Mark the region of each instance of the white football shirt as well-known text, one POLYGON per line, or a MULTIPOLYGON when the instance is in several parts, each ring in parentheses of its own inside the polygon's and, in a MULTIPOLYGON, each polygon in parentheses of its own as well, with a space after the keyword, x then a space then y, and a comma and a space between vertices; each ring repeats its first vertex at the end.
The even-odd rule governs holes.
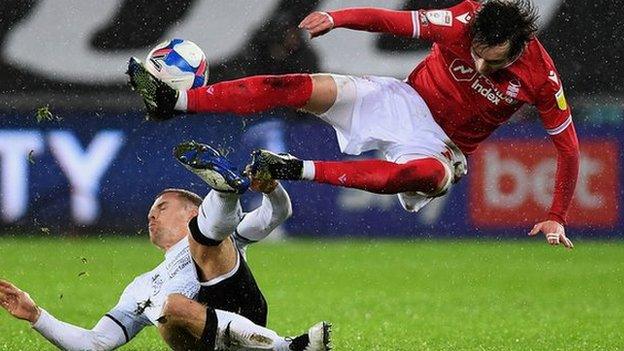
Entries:
POLYGON ((132 339, 137 333, 150 324, 156 325, 161 315, 162 308, 168 295, 176 293, 181 294, 191 299, 195 298, 200 288, 197 272, 189 250, 189 238, 185 237, 169 249, 165 254, 165 260, 154 269, 135 278, 126 288, 122 294, 117 305, 107 314, 124 328, 128 340, 132 339))

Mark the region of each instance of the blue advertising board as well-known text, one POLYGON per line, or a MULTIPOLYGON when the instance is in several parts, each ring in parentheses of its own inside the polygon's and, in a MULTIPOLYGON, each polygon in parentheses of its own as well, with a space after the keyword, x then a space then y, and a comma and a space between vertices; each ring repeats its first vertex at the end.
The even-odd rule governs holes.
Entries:
MULTIPOLYGON (((350 159, 355 157, 340 154, 333 129, 308 117, 283 117, 280 112, 252 117, 197 115, 160 123, 146 122, 139 111, 121 114, 85 112, 59 112, 64 119, 38 123, 34 117, 21 114, 6 114, 1 117, 0 136, 0 204, 2 211, 0 226, 4 228, 51 228, 52 233, 113 233, 130 234, 146 227, 147 212, 156 194, 168 187, 186 188, 203 195, 209 190, 201 181, 176 163, 170 152, 178 142, 194 139, 228 150, 231 160, 242 167, 248 162, 250 151, 260 147, 289 152, 302 158, 327 160, 350 159)), ((293 201, 294 215, 283 228, 289 235, 335 237, 476 236, 522 237, 533 224, 532 218, 504 218, 511 212, 521 214, 523 209, 534 204, 547 207, 548 194, 539 194, 536 182, 519 184, 527 179, 538 179, 543 172, 530 162, 525 164, 523 176, 512 179, 512 188, 505 188, 510 175, 500 165, 509 164, 521 165, 527 158, 505 159, 502 153, 494 159, 502 170, 494 175, 502 183, 481 189, 479 180, 492 174, 471 172, 444 197, 437 199, 418 214, 404 212, 394 195, 377 195, 361 191, 305 182, 285 184, 293 201), (484 222, 485 205, 478 199, 489 198, 493 190, 499 198, 522 199, 518 208, 505 207, 497 223, 484 222), (500 225, 501 218, 508 225, 500 225)), ((617 169, 622 163, 621 145, 624 138, 620 126, 577 125, 583 148, 586 143, 593 153, 584 154, 582 167, 591 171, 583 172, 577 188, 577 203, 572 218, 583 212, 583 220, 572 221, 568 231, 573 235, 622 236, 623 222, 620 202, 624 174, 617 169), (602 158, 600 150, 606 147, 610 150, 602 158)), ((531 143, 549 143, 539 123, 515 123, 502 128, 483 149, 492 151, 495 146, 521 140, 531 143)), ((253 207, 259 200, 257 195, 244 195, 244 206, 253 207)), ((488 209, 487 216, 498 213, 495 204, 488 209)), ((357 157, 378 157, 371 153, 357 157)), ((554 166, 554 159, 545 163, 554 166)), ((494 166, 484 163, 491 170, 494 166)))

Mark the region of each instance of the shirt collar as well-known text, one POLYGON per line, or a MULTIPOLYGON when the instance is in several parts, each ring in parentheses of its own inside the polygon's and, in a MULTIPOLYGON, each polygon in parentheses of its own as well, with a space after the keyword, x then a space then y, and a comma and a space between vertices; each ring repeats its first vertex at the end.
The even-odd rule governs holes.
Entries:
POLYGON ((189 246, 188 236, 186 236, 183 238, 171 247, 165 252, 165 259, 167 259, 176 255, 181 251, 187 247, 189 246))

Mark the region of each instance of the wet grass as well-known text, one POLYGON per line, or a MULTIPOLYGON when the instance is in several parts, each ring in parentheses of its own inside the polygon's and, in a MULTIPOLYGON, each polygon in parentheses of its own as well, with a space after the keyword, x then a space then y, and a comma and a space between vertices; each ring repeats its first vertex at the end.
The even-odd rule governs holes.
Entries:
MULTIPOLYGON (((575 251, 549 247, 540 241, 460 241, 299 241, 258 245, 249 249, 249 262, 270 304, 269 326, 284 335, 298 334, 317 320, 331 320, 334 324, 334 342, 337 350, 615 350, 624 348, 624 242, 577 242, 575 251)), ((135 276, 156 266, 163 255, 145 239, 120 238, 90 239, 18 238, 0 237, 0 276, 15 282, 57 318, 89 328, 115 304, 122 290, 135 276)), ((14 320, 0 310, 0 350, 42 350, 55 349, 25 323, 14 320)), ((154 328, 148 328, 122 350, 166 350, 154 328)))

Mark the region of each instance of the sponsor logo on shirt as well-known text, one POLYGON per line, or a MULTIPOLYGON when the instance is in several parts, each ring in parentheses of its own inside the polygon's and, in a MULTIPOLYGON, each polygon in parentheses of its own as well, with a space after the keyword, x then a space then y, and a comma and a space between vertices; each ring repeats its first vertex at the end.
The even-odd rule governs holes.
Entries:
POLYGON ((455 18, 455 19, 464 24, 468 24, 471 19, 470 13, 468 12, 465 13, 460 15, 456 17, 455 18))
POLYGON ((521 83, 516 79, 514 79, 509 82, 509 85, 506 92, 506 95, 512 98, 516 98, 518 95, 521 87, 521 83))
POLYGON ((161 276, 160 273, 157 273, 151 278, 152 282, 152 289, 153 295, 157 295, 160 291, 164 282, 164 280, 161 276))
POLYGON ((556 92, 555 96, 557 103, 557 105, 560 110, 565 111, 567 108, 567 102, 564 94, 563 87, 561 87, 557 93, 556 92))
POLYGON ((461 82, 472 82, 470 86, 472 89, 492 103, 498 106, 503 101, 511 105, 518 103, 514 98, 517 97, 520 90, 520 82, 516 80, 511 81, 506 94, 496 88, 492 82, 484 76, 477 73, 477 71, 467 63, 456 58, 450 65, 449 70, 455 80, 461 82))
POLYGON ((511 105, 515 104, 516 100, 504 94, 499 90, 494 87, 487 79, 480 79, 478 78, 469 86, 474 90, 490 102, 497 106, 500 105, 501 100, 502 100, 511 105))
POLYGON ((425 12, 419 12, 419 19, 421 26, 428 26, 429 24, 429 20, 428 20, 425 12))
POLYGON ((451 64, 449 68, 450 72, 456 81, 472 81, 477 74, 476 70, 466 63, 456 58, 451 64))
POLYGON ((187 255, 184 256, 179 258, 178 258, 174 261, 172 266, 168 267, 168 272, 169 278, 174 278, 177 274, 191 263, 191 258, 187 255))
POLYGON ((517 101, 513 98, 507 95, 495 88, 493 84, 486 78, 481 75, 471 84, 471 88, 484 97, 493 104, 499 106, 502 100, 511 105, 515 104, 517 101))
POLYGON ((425 12, 426 17, 429 22, 434 25, 451 27, 453 20, 452 12, 447 10, 434 10, 425 12))
POLYGON ((556 73, 554 71, 550 71, 549 74, 548 78, 556 84, 559 85, 559 82, 556 73))

